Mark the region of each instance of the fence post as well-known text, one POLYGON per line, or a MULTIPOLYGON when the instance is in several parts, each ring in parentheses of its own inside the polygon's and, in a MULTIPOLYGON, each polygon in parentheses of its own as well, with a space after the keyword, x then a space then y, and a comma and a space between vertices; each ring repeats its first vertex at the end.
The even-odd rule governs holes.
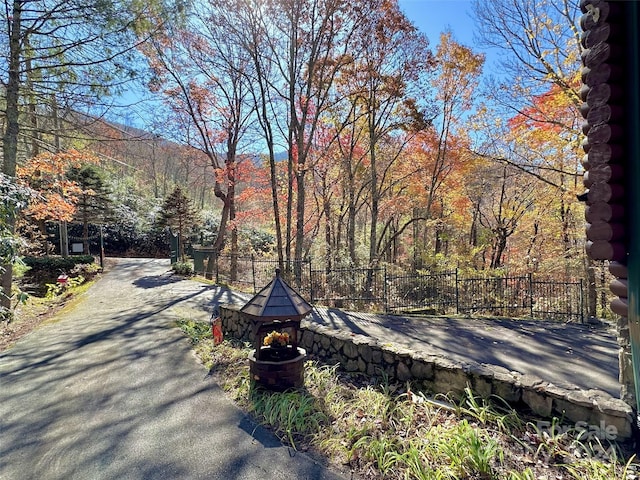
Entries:
POLYGON ((385 310, 387 314, 389 310, 388 306, 387 285, 387 270, 385 266, 383 269, 383 279, 382 277, 383 285, 383 303, 385 310))
POLYGON ((582 325, 584 322, 584 288, 583 279, 580 279, 579 301, 580 309, 580 321, 582 325))
POLYGON ((533 291, 533 273, 529 271, 528 276, 529 286, 528 291, 530 307, 530 316, 533 320, 534 316, 534 312, 533 291))
POLYGON ((255 264, 255 258, 254 254, 251 255, 252 273, 252 281, 254 290, 254 294, 257 293, 256 281, 255 264))
POLYGON ((456 311, 456 315, 460 314, 459 309, 459 294, 458 275, 458 268, 456 268, 455 273, 455 293, 456 311))
POLYGON ((312 267, 312 260, 310 259, 308 260, 309 270, 309 290, 310 302, 313 303, 314 301, 314 290, 313 286, 312 267))

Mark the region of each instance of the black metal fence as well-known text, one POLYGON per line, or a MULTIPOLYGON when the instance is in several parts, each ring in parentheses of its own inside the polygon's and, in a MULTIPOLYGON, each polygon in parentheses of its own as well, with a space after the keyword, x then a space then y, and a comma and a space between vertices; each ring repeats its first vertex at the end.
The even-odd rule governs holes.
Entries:
MULTIPOLYGON (((195 273, 214 279, 217 284, 233 285, 255 293, 272 280, 279 265, 278 260, 258 259, 252 256, 237 256, 223 255, 217 256, 213 254, 213 249, 201 248, 193 251, 195 273), (213 255, 213 265, 209 266, 209 255, 213 255)), ((299 289, 300 293, 310 297, 310 261, 292 262, 287 264, 281 274, 286 281, 299 289)))
POLYGON ((456 271, 434 274, 387 277, 388 290, 386 303, 388 311, 400 312, 415 311, 423 311, 436 314, 471 314, 578 321, 582 322, 584 318, 584 289, 583 282, 578 280, 565 282, 539 279, 532 275, 508 277, 481 277, 463 278, 456 271))
MULTIPOLYGON (((506 277, 461 277, 458 271, 424 274, 390 275, 385 268, 313 269, 310 261, 286 264, 281 274, 287 282, 312 303, 317 303, 333 307, 383 311, 391 313, 416 313, 442 315, 464 314, 573 321, 584 321, 584 291, 583 282, 579 280, 563 282, 538 278, 533 275, 506 277)), ((278 261, 241 257, 220 256, 216 258, 213 274, 216 282, 242 287, 246 290, 257 292, 273 278, 278 261)))
POLYGON ((311 270, 311 290, 310 295, 311 301, 337 307, 355 307, 362 310, 366 307, 379 309, 387 307, 385 301, 386 275, 385 269, 352 268, 350 269, 317 270, 311 270))

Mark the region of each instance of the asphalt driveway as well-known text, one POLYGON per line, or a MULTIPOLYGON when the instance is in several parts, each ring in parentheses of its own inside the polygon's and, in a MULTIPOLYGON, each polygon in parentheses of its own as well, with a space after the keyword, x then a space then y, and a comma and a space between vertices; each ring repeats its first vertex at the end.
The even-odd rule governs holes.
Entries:
POLYGON ((340 479, 340 475, 323 467, 309 457, 282 446, 275 437, 256 425, 230 402, 192 354, 188 340, 171 324, 180 317, 208 320, 212 303, 238 301, 231 294, 215 288, 170 276, 168 260, 120 259, 115 267, 85 293, 72 309, 68 309, 0 354, 0 480, 105 479, 279 479, 340 479))
MULTIPOLYGON (((63 310, 54 321, 42 326, 0 355, 0 480, 99 479, 335 479, 344 478, 302 454, 281 446, 279 441, 240 412, 224 395, 196 359, 187 340, 173 324, 179 318, 208 321, 214 307, 222 303, 244 304, 250 296, 172 276, 168 260, 118 259, 116 267, 110 270, 70 309, 63 310)), ((619 392, 616 337, 612 329, 549 322, 385 316, 316 308, 305 321, 390 342, 459 362, 473 362, 495 365, 532 375, 570 389, 601 389, 616 397, 619 392)))
POLYGON ((595 326, 541 320, 521 321, 497 319, 430 317, 409 317, 349 312, 343 312, 338 310, 314 308, 312 315, 306 320, 335 329, 349 331, 385 342, 395 343, 415 351, 423 352, 462 364, 471 362, 502 367, 508 370, 534 376, 563 388, 587 390, 595 389, 604 391, 617 398, 620 394, 618 355, 618 346, 615 328, 607 326, 595 326))

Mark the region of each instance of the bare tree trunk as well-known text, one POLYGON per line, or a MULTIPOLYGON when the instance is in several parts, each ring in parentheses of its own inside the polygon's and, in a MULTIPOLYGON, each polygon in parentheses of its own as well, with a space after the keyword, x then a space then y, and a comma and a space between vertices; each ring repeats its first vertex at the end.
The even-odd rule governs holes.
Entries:
POLYGON ((278 196, 277 173, 276 175, 275 157, 273 149, 273 143, 269 143, 269 162, 271 182, 272 205, 276 232, 276 244, 279 266, 282 272, 284 269, 284 263, 282 233, 282 226, 280 216, 278 196))
POLYGON ((496 237, 494 243, 491 262, 490 269, 496 269, 502 267, 502 257, 506 248, 507 240, 507 236, 500 232, 495 232, 496 237))
MULTIPOLYGON (((293 205, 293 190, 294 178, 292 153, 290 152, 289 154, 287 170, 288 184, 288 192, 286 210, 286 216, 285 223, 286 221, 285 246, 285 257, 287 264, 287 270, 290 266, 291 256, 292 239, 293 205)), ((292 144, 290 139, 289 144, 292 144)))
POLYGON ((300 266, 303 259, 304 238, 305 204, 306 197, 305 180, 305 176, 306 170, 304 164, 299 161, 298 164, 298 171, 296 174, 297 196, 296 209, 296 237, 294 253, 295 265, 295 277, 299 286, 301 281, 301 273, 300 266))
POLYGON ((323 212, 325 219, 325 250, 326 248, 325 257, 326 268, 328 272, 332 269, 333 259, 332 236, 330 208, 329 196, 327 195, 328 189, 326 175, 324 175, 322 179, 323 212))
POLYGON ((230 251, 231 255, 230 276, 231 281, 233 282, 237 280, 238 272, 238 232, 234 221, 236 217, 235 190, 236 175, 235 168, 236 167, 235 158, 236 145, 229 145, 227 156, 227 170, 228 182, 227 197, 229 205, 229 219, 232 224, 230 239, 231 246, 230 251))
MULTIPOLYGON (((3 157, 2 172, 13 179, 16 175, 17 155, 17 147, 19 131, 19 100, 21 44, 20 40, 21 28, 21 19, 23 2, 19 0, 14 0, 10 20, 9 56, 8 81, 5 88, 6 128, 3 137, 3 157)), ((2 266, 2 285, 3 293, 0 297, 0 306, 7 308, 11 307, 11 293, 13 268, 11 262, 2 266)), ((11 217, 6 220, 7 231, 12 234, 15 230, 15 219, 11 217)))
MULTIPOLYGON (((39 155, 39 145, 38 122, 36 105, 36 101, 34 97, 34 89, 32 77, 33 73, 31 59, 28 54, 25 58, 26 84, 27 95, 29 99, 27 107, 28 111, 28 119, 31 132, 31 150, 28 156, 33 157, 39 155)), ((25 39, 25 49, 30 51, 29 39, 27 36, 25 39)))
POLYGON ((212 278, 214 264, 216 258, 220 253, 224 247, 226 239, 225 233, 229 218, 231 205, 230 204, 229 198, 222 190, 218 182, 217 181, 214 188, 215 196, 223 202, 223 208, 220 217, 220 223, 217 236, 213 245, 213 251, 209 256, 205 274, 205 278, 210 279, 212 278))
POLYGON ((377 136, 375 130, 376 123, 374 117, 375 113, 371 112, 369 118, 369 137, 370 159, 370 183, 371 181, 370 192, 371 196, 370 200, 371 204, 370 217, 371 221, 370 228, 370 237, 369 267, 374 268, 377 266, 377 227, 379 211, 379 196, 376 157, 376 150, 377 136))
POLYGON ((356 244, 355 240, 356 234, 356 215, 355 194, 354 190, 355 186, 353 177, 353 173, 349 167, 349 182, 348 186, 349 190, 348 195, 348 201, 347 238, 349 255, 352 265, 357 266, 359 262, 356 255, 356 244))
POLYGON ((89 223, 88 216, 86 210, 85 210, 82 215, 83 219, 83 254, 88 255, 90 254, 89 241, 89 223))

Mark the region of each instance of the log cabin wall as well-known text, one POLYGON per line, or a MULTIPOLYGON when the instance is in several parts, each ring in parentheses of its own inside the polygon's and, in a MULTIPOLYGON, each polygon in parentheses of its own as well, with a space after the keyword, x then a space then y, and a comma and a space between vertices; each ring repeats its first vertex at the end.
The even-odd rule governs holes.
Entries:
POLYGON ((633 181, 630 177, 630 163, 633 153, 630 149, 629 138, 638 132, 629 132, 630 119, 638 115, 629 101, 629 92, 639 85, 631 85, 629 80, 630 58, 627 46, 631 38, 628 18, 633 2, 582 0, 579 5, 583 13, 581 18, 583 55, 582 82, 581 97, 583 101, 581 112, 585 120, 583 127, 586 138, 583 144, 584 154, 582 162, 585 170, 583 181, 587 190, 582 197, 586 202, 585 216, 586 220, 587 253, 592 259, 609 261, 609 269, 615 278, 610 285, 611 291, 618 297, 611 302, 611 310, 619 316, 618 331, 620 346, 620 368, 621 398, 636 408, 636 396, 631 337, 629 327, 629 220, 632 210, 627 193, 633 181))

